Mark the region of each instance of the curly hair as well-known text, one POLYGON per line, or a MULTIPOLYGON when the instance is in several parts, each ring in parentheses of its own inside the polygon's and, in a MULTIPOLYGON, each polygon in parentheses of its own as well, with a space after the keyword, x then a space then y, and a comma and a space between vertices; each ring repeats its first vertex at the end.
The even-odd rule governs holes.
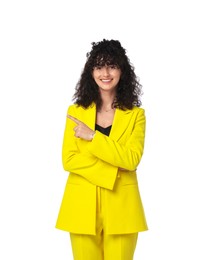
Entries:
POLYGON ((131 109, 135 106, 141 107, 141 102, 140 97, 142 94, 142 86, 139 81, 134 71, 134 68, 131 64, 129 59, 126 54, 126 50, 122 47, 120 42, 117 40, 110 40, 102 39, 104 40, 96 43, 94 41, 92 44, 92 50, 86 54, 87 59, 82 73, 80 79, 76 85, 75 93, 73 99, 75 103, 85 108, 89 107, 93 102, 94 102, 99 110, 102 104, 102 100, 100 95, 98 86, 95 81, 92 75, 93 69, 98 66, 113 65, 117 66, 121 71, 121 76, 116 89, 116 96, 114 101, 112 105, 123 110, 131 109))

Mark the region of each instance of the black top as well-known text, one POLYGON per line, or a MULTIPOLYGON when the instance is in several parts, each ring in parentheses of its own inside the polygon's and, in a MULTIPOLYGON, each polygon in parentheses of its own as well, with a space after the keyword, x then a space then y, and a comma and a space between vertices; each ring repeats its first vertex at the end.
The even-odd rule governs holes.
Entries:
POLYGON ((112 125, 109 126, 105 128, 100 126, 101 125, 96 124, 95 126, 95 130, 97 130, 106 135, 109 136, 111 129, 112 125))

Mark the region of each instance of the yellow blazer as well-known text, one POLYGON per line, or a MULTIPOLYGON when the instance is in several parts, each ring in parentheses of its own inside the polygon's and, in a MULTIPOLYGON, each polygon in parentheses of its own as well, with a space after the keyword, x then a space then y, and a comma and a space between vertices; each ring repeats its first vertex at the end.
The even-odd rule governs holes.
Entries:
MULTIPOLYGON (((145 132, 145 117, 143 108, 134 107, 133 109, 124 111, 116 108, 116 110, 111 130, 110 135, 106 136, 97 131, 92 141, 88 141, 81 139, 75 137, 73 128, 77 125, 73 121, 67 118, 64 135, 62 155, 63 167, 69 174, 56 224, 56 228, 73 233, 90 234, 95 234, 96 228, 96 185, 105 189, 107 205, 106 228, 107 234, 115 234, 132 233, 147 230, 147 225, 138 187, 136 169, 141 159, 143 153, 145 132), (118 168, 126 169, 125 171, 118 168)), ((68 114, 72 115, 86 124, 92 129, 95 129, 96 111, 96 106, 94 105, 86 109, 76 105, 71 105, 68 110, 68 114)))

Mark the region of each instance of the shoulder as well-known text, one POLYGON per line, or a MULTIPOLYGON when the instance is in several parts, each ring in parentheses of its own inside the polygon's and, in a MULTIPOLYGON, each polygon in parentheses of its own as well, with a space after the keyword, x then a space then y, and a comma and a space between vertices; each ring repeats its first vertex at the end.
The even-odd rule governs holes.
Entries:
POLYGON ((139 115, 145 115, 145 109, 140 107, 135 106, 131 109, 127 111, 131 111, 129 112, 139 115))
POLYGON ((95 104, 90 105, 88 108, 86 108, 80 105, 76 104, 72 104, 68 107, 68 111, 67 113, 72 115, 76 115, 83 114, 92 109, 95 109, 95 104))
POLYGON ((144 108, 134 106, 130 111, 131 111, 133 118, 136 118, 134 119, 138 122, 142 122, 146 121, 145 110, 144 108))
POLYGON ((137 112, 144 112, 146 110, 144 108, 140 107, 134 106, 132 110, 133 110, 137 112))
POLYGON ((68 106, 68 111, 72 111, 76 109, 78 106, 77 104, 72 104, 68 106))
POLYGON ((76 104, 72 104, 70 105, 69 105, 68 109, 68 113, 73 113, 77 111, 78 112, 83 111, 86 109, 84 108, 83 107, 76 104))

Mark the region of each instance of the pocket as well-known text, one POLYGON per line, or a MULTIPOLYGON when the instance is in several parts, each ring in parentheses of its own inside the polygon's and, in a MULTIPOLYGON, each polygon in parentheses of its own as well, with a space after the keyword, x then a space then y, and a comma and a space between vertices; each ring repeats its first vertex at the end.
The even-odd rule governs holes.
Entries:
POLYGON ((130 183, 124 184, 121 186, 138 186, 138 183, 136 181, 135 183, 130 183))
POLYGON ((74 173, 70 173, 67 180, 67 186, 68 184, 77 185, 89 185, 89 183, 86 179, 81 176, 78 176, 80 175, 74 173))
POLYGON ((126 172, 122 173, 120 178, 118 180, 118 184, 122 186, 138 185, 138 182, 136 173, 137 172, 131 173, 126 172))

